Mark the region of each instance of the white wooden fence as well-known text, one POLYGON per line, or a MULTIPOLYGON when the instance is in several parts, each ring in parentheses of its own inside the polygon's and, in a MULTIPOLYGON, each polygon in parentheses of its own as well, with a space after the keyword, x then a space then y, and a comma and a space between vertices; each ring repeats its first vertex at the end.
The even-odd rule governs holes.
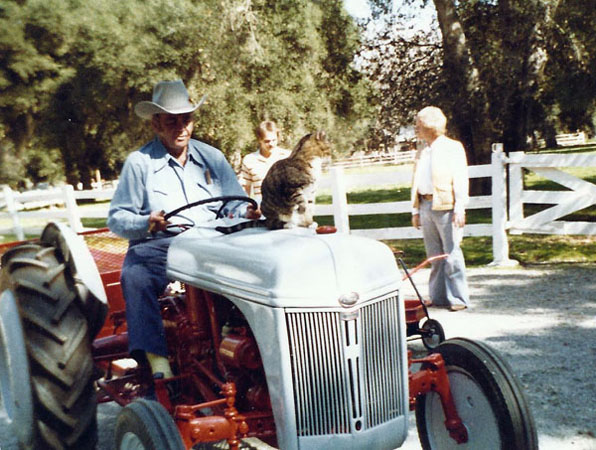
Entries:
MULTIPOLYGON (((332 167, 328 176, 321 181, 318 188, 332 188, 332 205, 315 205, 315 215, 332 215, 338 231, 371 237, 377 239, 399 239, 422 238, 422 232, 410 226, 373 229, 350 230, 348 216, 359 215, 411 213, 411 204, 410 200, 369 204, 347 204, 347 192, 355 188, 388 185, 410 185, 412 177, 411 167, 407 170, 366 174, 360 174, 346 175, 342 167, 332 167)), ((464 233, 468 236, 482 236, 491 235, 492 228, 490 224, 473 224, 465 226, 464 233)), ((467 209, 474 209, 491 208, 491 196, 472 196, 467 209)), ((491 165, 469 166, 469 178, 491 177, 491 165)))
POLYGON ((367 154, 363 153, 344 159, 334 161, 331 165, 334 167, 342 167, 346 168, 385 164, 401 164, 413 162, 416 154, 416 150, 411 150, 407 151, 400 151, 384 153, 383 152, 379 152, 367 154))
POLYGON ((513 152, 503 161, 509 165, 510 207, 508 229, 511 234, 534 233, 559 234, 596 234, 596 222, 564 221, 560 219, 572 213, 596 204, 596 185, 569 173, 562 169, 573 167, 596 167, 596 154, 577 153, 573 154, 535 154, 527 155, 522 152, 513 152), (557 183, 567 189, 556 191, 547 191, 525 190, 523 186, 523 170, 531 171, 542 177, 557 183), (553 205, 539 212, 529 215, 524 215, 524 204, 538 204, 553 205))
MULTIPOLYGON (((555 139, 557 146, 568 146, 585 145, 587 142, 586 134, 582 130, 582 132, 569 133, 565 134, 559 134, 555 136, 555 139)), ((538 147, 543 148, 547 145, 545 139, 538 139, 537 143, 538 147)))
POLYGON ((116 188, 98 190, 76 191, 70 184, 57 188, 18 193, 5 186, 0 197, 0 205, 4 208, 0 212, 0 219, 9 218, 12 222, 12 227, 0 228, 0 234, 15 234, 19 240, 23 240, 26 232, 31 235, 40 232, 37 227, 24 227, 22 223, 28 219, 57 220, 66 220, 74 231, 80 232, 85 231, 80 218, 107 218, 108 205, 104 203, 94 207, 82 208, 77 204, 77 200, 87 199, 100 200, 110 200, 116 188))
MULTIPOLYGON (((560 169, 566 167, 596 167, 596 154, 577 153, 564 155, 556 154, 527 155, 522 152, 511 153, 508 158, 503 152, 502 144, 494 144, 491 164, 469 167, 469 178, 491 177, 492 195, 471 196, 468 209, 492 209, 492 224, 467 224, 464 229, 464 236, 493 236, 493 265, 506 265, 515 263, 509 259, 507 233, 584 234, 596 235, 596 224, 587 222, 573 222, 557 220, 566 215, 596 203, 596 186, 560 169), (522 169, 529 170, 563 185, 568 190, 558 191, 536 191, 523 189, 522 169), (546 210, 524 217, 524 205, 528 203, 556 204, 546 210)), ((347 192, 357 187, 390 186, 409 185, 412 177, 411 166, 401 165, 390 171, 367 174, 346 174, 343 167, 332 167, 330 171, 319 183, 319 189, 331 189, 332 205, 315 205, 315 215, 333 215, 335 225, 339 231, 383 240, 421 238, 421 231, 410 226, 375 229, 349 230, 349 216, 356 215, 410 213, 410 201, 405 201, 369 204, 347 204, 347 192)), ((77 199, 111 199, 114 189, 86 191, 75 191, 70 185, 46 192, 33 194, 18 194, 5 187, 3 193, 5 212, 0 211, 0 218, 12 218, 13 228, 0 230, 0 234, 15 233, 19 239, 24 239, 24 230, 20 220, 28 218, 51 220, 66 220, 75 231, 83 231, 81 217, 103 218, 107 216, 108 205, 104 203, 94 207, 77 207, 77 199), (60 204, 61 208, 30 211, 19 210, 18 204, 33 201, 60 204)))

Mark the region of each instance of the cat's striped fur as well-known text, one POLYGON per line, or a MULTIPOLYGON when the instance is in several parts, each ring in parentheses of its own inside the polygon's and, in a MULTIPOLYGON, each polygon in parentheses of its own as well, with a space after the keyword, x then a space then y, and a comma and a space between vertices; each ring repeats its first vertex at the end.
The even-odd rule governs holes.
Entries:
POLYGON ((321 171, 322 158, 331 154, 331 146, 323 131, 318 131, 304 136, 295 147, 289 157, 276 162, 268 172, 261 185, 262 200, 260 208, 266 220, 243 223, 225 230, 221 227, 220 231, 225 232, 238 231, 237 226, 241 229, 257 226, 265 226, 270 229, 276 229, 300 227, 317 227, 313 219, 316 183, 321 171))

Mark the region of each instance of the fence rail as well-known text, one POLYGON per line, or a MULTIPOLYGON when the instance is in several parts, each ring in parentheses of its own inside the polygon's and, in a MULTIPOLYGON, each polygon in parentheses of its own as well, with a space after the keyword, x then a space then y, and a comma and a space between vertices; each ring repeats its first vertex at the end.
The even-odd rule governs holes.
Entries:
POLYGON ((416 150, 412 150, 410 151, 404 151, 385 153, 364 154, 334 161, 331 165, 334 167, 342 167, 346 168, 367 166, 385 164, 402 164, 412 162, 414 161, 416 150))
MULTIPOLYGON (((378 214, 390 214, 411 213, 411 204, 409 200, 404 201, 362 204, 347 204, 347 192, 355 188, 388 185, 409 185, 412 178, 412 170, 406 170, 368 174, 345 174, 342 167, 333 167, 328 174, 319 184, 319 188, 332 188, 332 205, 315 205, 315 215, 321 215, 333 216, 335 225, 339 232, 350 233, 384 240, 422 238, 422 232, 410 226, 373 229, 350 229, 349 222, 349 216, 378 214)), ((490 236, 492 232, 492 224, 474 224, 464 227, 464 236, 490 236)), ((469 209, 490 209, 492 205, 492 197, 488 195, 470 197, 469 209)), ((470 166, 468 172, 470 178, 492 177, 492 166, 486 165, 470 166)))
MULTIPOLYGON (((584 131, 580 132, 555 135, 555 139, 557 146, 569 146, 584 145, 587 143, 587 139, 584 131)), ((537 145, 542 148, 546 146, 546 139, 538 139, 537 145)))
MULTIPOLYGON (((493 254, 493 264, 498 265, 510 264, 507 231, 514 233, 577 234, 596 234, 596 224, 559 220, 569 213, 596 203, 596 185, 557 169, 563 167, 596 167, 596 155, 583 153, 563 155, 546 154, 526 155, 522 152, 511 153, 508 158, 502 151, 502 145, 494 144, 491 164, 472 166, 468 168, 469 178, 491 178, 492 195, 471 196, 468 209, 491 209, 492 224, 467 224, 464 229, 464 236, 492 236, 493 254), (547 177, 571 190, 549 191, 523 190, 522 167, 547 177), (523 203, 548 203, 557 205, 546 210, 528 217, 523 216, 523 203)), ((343 166, 334 166, 319 184, 319 189, 331 189, 332 205, 315 205, 315 215, 333 216, 338 231, 382 240, 422 238, 421 231, 410 226, 373 229, 350 229, 348 217, 357 215, 410 213, 410 202, 406 201, 366 204, 348 204, 347 192, 356 188, 388 185, 399 186, 410 185, 412 176, 411 167, 400 165, 393 170, 369 174, 345 174, 343 166)), ((105 203, 82 208, 77 205, 77 200, 110 200, 115 189, 76 191, 70 185, 42 193, 16 193, 5 187, 0 196, 0 204, 4 204, 5 211, 0 211, 0 218, 10 218, 14 226, 0 230, 0 234, 15 233, 18 239, 24 239, 24 230, 20 221, 29 218, 40 218, 46 220, 66 220, 75 231, 83 231, 82 218, 107 218, 108 207, 105 203), (43 202, 53 206, 49 209, 26 210, 32 204, 38 208, 43 202)))
POLYGON ((26 234, 34 234, 40 231, 38 227, 23 227, 22 222, 29 219, 60 220, 66 220, 73 229, 78 232, 84 231, 81 218, 107 218, 108 205, 100 204, 94 207, 82 208, 77 204, 77 200, 93 200, 97 201, 108 200, 112 198, 115 188, 80 191, 75 190, 70 184, 58 188, 20 193, 13 191, 8 187, 4 187, 0 196, 0 204, 4 210, 0 212, 0 219, 11 219, 12 227, 0 228, 0 234, 15 234, 19 240, 23 240, 26 234))

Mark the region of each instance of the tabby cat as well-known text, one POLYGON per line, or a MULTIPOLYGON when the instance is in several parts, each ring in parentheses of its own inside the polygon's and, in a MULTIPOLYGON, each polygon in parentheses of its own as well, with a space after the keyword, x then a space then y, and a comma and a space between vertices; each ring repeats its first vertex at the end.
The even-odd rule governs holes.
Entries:
POLYGON ((271 167, 262 183, 261 189, 262 195, 261 210, 266 219, 266 224, 269 229, 274 229, 316 226, 313 219, 316 183, 321 174, 322 158, 331 154, 331 148, 324 132, 320 131, 305 136, 301 139, 288 158, 278 161, 271 167))
POLYGON ((262 200, 260 208, 266 219, 254 222, 245 222, 232 227, 216 227, 220 232, 229 233, 246 228, 263 225, 272 230, 276 229, 302 227, 316 227, 313 217, 316 188, 316 182, 321 173, 322 158, 331 154, 331 147, 323 130, 303 136, 290 155, 290 156, 274 163, 263 180, 261 187, 262 200))

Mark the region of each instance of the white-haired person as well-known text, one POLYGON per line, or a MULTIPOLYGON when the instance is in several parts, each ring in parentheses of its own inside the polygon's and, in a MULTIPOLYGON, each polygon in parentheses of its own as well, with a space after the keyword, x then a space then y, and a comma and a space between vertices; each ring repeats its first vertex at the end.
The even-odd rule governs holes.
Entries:
POLYGON ((469 297, 463 252, 460 247, 465 223, 465 210, 469 197, 469 184, 466 154, 463 146, 459 141, 445 137, 447 120, 441 109, 430 105, 419 111, 416 118, 416 130, 417 138, 425 143, 417 149, 412 186, 412 226, 422 229, 427 258, 448 253, 448 258, 432 262, 429 283, 429 294, 433 306, 444 307, 452 311, 459 311, 469 307, 469 297))
POLYGON ((261 184, 267 173, 274 163, 289 156, 291 152, 278 146, 280 138, 280 131, 274 121, 263 121, 257 126, 255 130, 258 146, 257 150, 244 156, 242 163, 240 175, 240 182, 248 195, 260 202, 261 196, 261 184))
MULTIPOLYGON (((205 199, 227 195, 246 196, 234 172, 221 151, 209 145, 191 138, 194 127, 193 115, 202 103, 193 104, 183 81, 160 81, 154 87, 152 101, 142 101, 135 106, 135 113, 149 122, 156 138, 128 156, 123 167, 117 188, 110 205, 107 224, 114 233, 129 240, 129 247, 122 267, 121 284, 125 302, 130 354, 138 360, 146 356, 155 378, 169 378, 173 376, 169 362, 164 330, 158 300, 169 282, 166 275, 167 252, 173 236, 170 231, 172 226, 198 225, 214 219, 220 205, 210 204, 195 207, 165 220, 165 213, 187 204, 205 199)), ((256 219, 261 213, 250 205, 235 202, 224 212, 228 215, 238 215, 256 219)))

